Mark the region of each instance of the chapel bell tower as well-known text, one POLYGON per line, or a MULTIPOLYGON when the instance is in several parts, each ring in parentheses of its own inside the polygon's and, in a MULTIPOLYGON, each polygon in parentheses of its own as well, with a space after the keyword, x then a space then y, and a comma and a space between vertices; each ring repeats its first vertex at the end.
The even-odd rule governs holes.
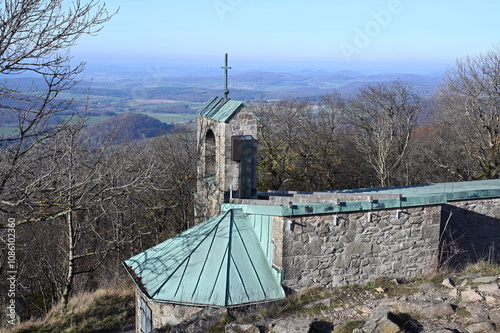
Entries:
POLYGON ((253 113, 243 102, 230 100, 227 80, 228 68, 228 59, 226 54, 224 70, 225 70, 225 84, 224 97, 213 97, 198 111, 197 124, 197 137, 199 157, 197 170, 198 174, 197 185, 197 191, 195 201, 195 220, 197 224, 220 213, 221 203, 228 202, 233 198, 248 199, 253 198, 256 193, 257 118, 253 113))

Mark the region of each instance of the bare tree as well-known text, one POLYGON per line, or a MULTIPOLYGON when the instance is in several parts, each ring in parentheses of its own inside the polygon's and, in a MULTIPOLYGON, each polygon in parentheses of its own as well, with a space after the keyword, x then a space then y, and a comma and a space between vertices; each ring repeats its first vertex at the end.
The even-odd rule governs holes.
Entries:
MULTIPOLYGON (((86 134, 83 120, 76 124, 64 126, 55 138, 47 139, 43 146, 38 145, 30 151, 34 161, 21 177, 15 179, 21 181, 25 190, 23 204, 17 206, 17 221, 19 257, 24 263, 19 273, 20 295, 26 297, 27 303, 33 294, 44 301, 35 305, 44 312, 55 302, 61 301, 64 311, 70 295, 81 286, 81 281, 104 272, 116 271, 116 265, 122 260, 188 228, 192 217, 192 195, 196 178, 195 168, 196 150, 193 141, 195 134, 191 131, 179 132, 162 137, 135 143, 115 145, 111 136, 108 143, 97 146, 88 144, 93 139, 86 134)), ((0 258, 4 252, 0 249, 0 258)))
POLYGON ((300 147, 303 147, 305 121, 310 115, 312 111, 312 104, 306 100, 302 101, 289 99, 279 101, 275 103, 261 103, 252 105, 251 107, 259 118, 258 128, 259 142, 258 182, 260 187, 264 189, 271 189, 280 190, 293 188, 299 190, 298 186, 303 186, 303 176, 309 171, 300 164, 301 156, 301 152, 300 147))
MULTIPOLYGON (((438 97, 440 109, 440 116, 439 121, 447 126, 448 132, 448 139, 453 138, 454 142, 458 143, 457 153, 464 158, 475 162, 476 166, 472 178, 492 179, 500 177, 500 46, 488 52, 474 57, 467 57, 457 60, 455 67, 448 70, 445 75, 445 84, 441 87, 438 97)), ((447 167, 452 171, 458 169, 450 160, 447 167)))
MULTIPOLYGON (((34 225, 34 230, 57 224, 57 231, 51 236, 59 237, 58 248, 53 253, 58 254, 59 266, 55 275, 63 310, 65 310, 76 276, 92 272, 100 267, 110 252, 133 241, 141 235, 141 226, 135 226, 125 217, 136 201, 133 197, 154 187, 154 178, 163 168, 147 145, 141 148, 134 145, 134 153, 126 153, 126 148, 106 145, 97 147, 87 145, 81 133, 83 122, 67 126, 41 150, 37 148, 40 158, 37 163, 37 168, 31 174, 28 193, 23 213, 24 218, 19 220, 19 224, 34 225), (125 229, 131 229, 136 232, 127 233, 125 229), (44 153, 45 148, 50 154, 44 153)), ((43 242, 34 234, 34 241, 38 243, 43 242)), ((49 272, 54 268, 49 266, 44 269, 49 272)))
POLYGON ((380 186, 388 186, 391 182, 391 176, 401 164, 407 153, 415 123, 415 119, 420 109, 420 98, 414 91, 413 87, 400 81, 395 81, 388 83, 376 83, 361 88, 350 100, 342 115, 345 123, 352 127, 352 133, 358 150, 373 169, 377 175, 380 186))
POLYGON ((154 156, 161 171, 153 175, 154 189, 147 193, 141 193, 140 198, 144 206, 149 208, 150 214, 153 218, 155 227, 156 244, 160 242, 192 227, 194 217, 193 194, 196 190, 196 164, 199 156, 195 142, 196 133, 188 128, 179 128, 173 133, 152 139, 149 149, 154 156))
POLYGON ((58 113, 69 109, 72 103, 71 99, 60 98, 62 92, 73 88, 77 81, 77 76, 84 68, 84 62, 71 67, 69 50, 82 35, 92 35, 98 33, 104 23, 111 18, 104 6, 93 0, 86 3, 78 1, 68 4, 63 0, 5 0, 0 5, 0 75, 4 77, 0 85, 0 119, 2 124, 10 123, 16 126, 12 132, 0 136, 0 152, 2 159, 0 166, 0 199, 4 210, 11 206, 16 206, 23 197, 12 195, 14 189, 13 185, 9 187, 9 182, 15 174, 19 174, 21 165, 27 163, 29 152, 38 145, 43 145, 46 139, 57 134, 60 129, 64 127, 65 123, 58 123, 55 118, 58 113), (14 74, 28 74, 35 78, 30 81, 24 76, 14 74))
MULTIPOLYGON (((18 223, 29 221, 42 221, 44 216, 48 216, 48 221, 55 222, 67 215, 67 211, 50 211, 43 201, 42 183, 55 178, 54 170, 41 169, 41 164, 53 159, 57 154, 50 146, 57 135, 66 128, 70 120, 60 122, 56 115, 71 108, 73 100, 62 97, 61 93, 73 88, 78 81, 77 75, 84 70, 84 63, 71 65, 70 49, 82 35, 93 35, 99 32, 102 27, 112 16, 106 10, 105 6, 94 0, 84 3, 77 1, 70 3, 63 0, 5 0, 0 3, 0 105, 0 123, 2 127, 0 134, 0 213, 15 216, 18 223), (26 213, 38 211, 28 219, 26 213), (4 125, 10 125, 10 133, 4 125)), ((20 251, 36 246, 35 242, 26 239, 27 233, 20 233, 19 238, 20 251)), ((20 265, 20 273, 32 274, 34 266, 27 267, 20 265)), ((4 253, 4 248, 0 246, 0 259, 4 253)), ((30 284, 20 281, 20 287, 30 284)), ((58 193, 52 200, 61 199, 58 193)), ((34 233, 41 228, 33 227, 34 233)), ((30 259, 26 256, 26 262, 30 259)))
POLYGON ((340 116, 345 108, 345 102, 339 91, 335 91, 323 96, 318 102, 316 112, 309 113, 305 120, 303 147, 300 148, 306 153, 301 154, 306 160, 304 161, 308 169, 308 173, 304 177, 309 190, 332 190, 338 188, 340 183, 339 176, 339 166, 341 162, 338 133, 337 129, 340 116))
POLYGON ((408 176, 411 183, 426 183, 449 182, 472 180, 478 172, 478 165, 469 157, 464 149, 463 143, 455 135, 455 125, 447 122, 437 122, 432 124, 419 126, 414 132, 412 140, 412 145, 409 158, 405 162, 406 166, 411 172, 408 176))
POLYGON ((290 99, 279 101, 275 103, 262 103, 253 105, 252 108, 260 119, 259 124, 259 161, 258 165, 259 171, 258 179, 259 187, 265 190, 269 189, 318 190, 327 190, 335 188, 337 184, 338 167, 340 160, 337 150, 337 119, 343 107, 343 101, 339 93, 335 92, 323 97, 316 106, 307 100, 290 99))

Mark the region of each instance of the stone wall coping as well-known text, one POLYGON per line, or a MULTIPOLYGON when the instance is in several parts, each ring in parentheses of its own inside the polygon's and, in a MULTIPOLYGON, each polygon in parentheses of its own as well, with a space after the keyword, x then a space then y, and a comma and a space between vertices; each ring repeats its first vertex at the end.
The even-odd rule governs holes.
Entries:
POLYGON ((360 211, 368 211, 390 209, 401 209, 414 207, 445 204, 452 201, 475 200, 496 198, 500 198, 500 189, 487 189, 483 190, 461 191, 439 194, 416 196, 402 196, 398 194, 393 194, 397 198, 385 198, 373 195, 358 196, 361 200, 351 200, 355 198, 332 198, 330 199, 324 192, 324 196, 311 195, 311 200, 304 202, 306 195, 300 194, 296 197, 293 193, 288 192, 285 197, 281 197, 270 196, 269 200, 261 199, 234 199, 229 203, 222 204, 221 208, 224 212, 230 209, 241 209, 246 213, 250 213, 262 215, 283 216, 289 216, 319 214, 346 213, 360 211))

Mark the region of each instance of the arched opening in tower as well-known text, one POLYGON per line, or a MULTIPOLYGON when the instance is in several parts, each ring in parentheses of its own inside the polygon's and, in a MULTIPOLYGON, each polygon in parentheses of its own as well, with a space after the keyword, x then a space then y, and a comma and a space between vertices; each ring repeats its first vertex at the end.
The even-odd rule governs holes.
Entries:
POLYGON ((213 176, 216 172, 216 142, 214 133, 212 130, 208 130, 205 139, 205 177, 213 176))

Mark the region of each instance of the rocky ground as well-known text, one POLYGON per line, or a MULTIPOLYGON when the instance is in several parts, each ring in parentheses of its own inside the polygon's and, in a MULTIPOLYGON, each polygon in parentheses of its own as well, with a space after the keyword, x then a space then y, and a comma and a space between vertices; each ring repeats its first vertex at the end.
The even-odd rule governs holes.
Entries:
POLYGON ((408 282, 395 280, 380 280, 363 287, 357 286, 342 288, 332 292, 313 289, 292 297, 282 303, 253 308, 238 312, 219 309, 208 310, 199 317, 169 329, 170 332, 250 332, 254 333, 263 332, 286 333, 304 332, 369 333, 428 332, 480 333, 500 331, 500 278, 499 274, 489 275, 474 273, 459 275, 450 275, 408 282))

